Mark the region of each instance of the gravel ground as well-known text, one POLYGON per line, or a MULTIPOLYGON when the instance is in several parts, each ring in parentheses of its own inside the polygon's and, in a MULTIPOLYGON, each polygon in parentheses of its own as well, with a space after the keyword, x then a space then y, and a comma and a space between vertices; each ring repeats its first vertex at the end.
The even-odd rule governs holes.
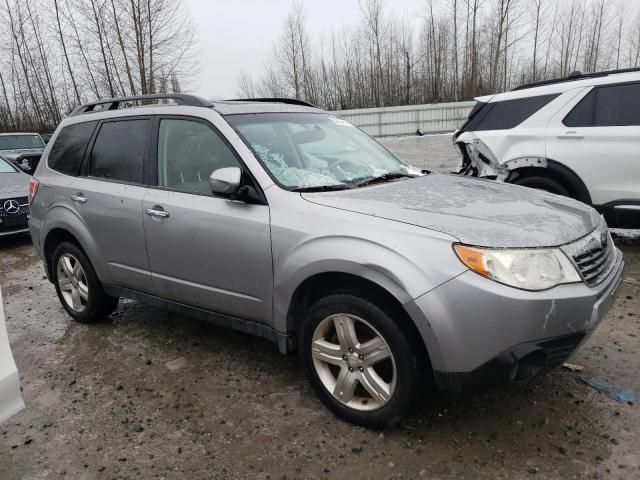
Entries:
POLYGON ((416 167, 444 173, 455 172, 460 161, 460 153, 454 148, 450 134, 443 134, 441 135, 420 136, 392 137, 382 138, 381 141, 385 146, 401 158, 406 163, 416 167))
MULTIPOLYGON (((61 309, 28 238, 0 239, 0 274, 10 339, 21 375, 26 409, 0 426, 0 479, 117 479, 338 478, 527 479, 640 478, 640 414, 638 405, 617 401, 584 384, 581 379, 599 378, 619 390, 640 392, 638 339, 640 335, 640 236, 633 232, 618 241, 626 256, 627 266, 619 298, 599 329, 570 361, 586 368, 582 374, 560 369, 529 383, 457 399, 426 398, 423 410, 414 418, 386 432, 370 431, 338 421, 318 402, 307 385, 295 357, 282 357, 269 342, 126 300, 108 323, 90 326, 73 323, 61 309)), ((447 136, 386 141, 411 163, 446 170, 456 154, 446 152, 447 136), (433 154, 432 164, 423 159, 433 154)))

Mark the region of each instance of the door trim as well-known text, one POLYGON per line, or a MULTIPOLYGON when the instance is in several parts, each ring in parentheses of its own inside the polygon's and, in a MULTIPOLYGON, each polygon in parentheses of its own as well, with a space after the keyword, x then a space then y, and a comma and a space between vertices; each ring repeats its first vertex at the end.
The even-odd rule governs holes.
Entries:
POLYGON ((260 303, 262 303, 262 299, 239 292, 224 289, 195 282, 194 282, 176 277, 161 274, 151 271, 152 278, 154 277, 172 282, 189 286, 213 292, 244 299, 260 303))
POLYGON ((281 353, 285 354, 294 349, 294 340, 292 336, 278 331, 266 324, 200 308, 191 306, 123 287, 108 285, 104 285, 104 291, 111 296, 127 298, 153 306, 202 320, 216 325, 267 339, 278 346, 281 353))

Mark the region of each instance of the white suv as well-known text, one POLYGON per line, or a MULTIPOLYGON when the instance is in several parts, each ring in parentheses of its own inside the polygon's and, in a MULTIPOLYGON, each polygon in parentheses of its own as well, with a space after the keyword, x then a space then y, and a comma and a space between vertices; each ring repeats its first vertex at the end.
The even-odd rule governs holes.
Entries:
POLYGON ((459 173, 499 180, 540 189, 574 198, 592 205, 604 214, 610 226, 640 228, 640 68, 583 75, 574 73, 568 78, 523 85, 509 92, 477 98, 477 103, 464 124, 454 135, 454 141, 461 150, 463 158, 459 173))

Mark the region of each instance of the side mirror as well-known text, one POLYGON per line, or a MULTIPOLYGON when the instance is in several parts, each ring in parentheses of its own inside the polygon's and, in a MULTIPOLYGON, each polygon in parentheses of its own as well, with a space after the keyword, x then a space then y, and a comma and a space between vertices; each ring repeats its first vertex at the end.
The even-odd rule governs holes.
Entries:
POLYGON ((209 179, 210 188, 213 194, 230 195, 236 193, 240 186, 242 173, 241 169, 237 167, 228 167, 215 170, 211 175, 209 179))

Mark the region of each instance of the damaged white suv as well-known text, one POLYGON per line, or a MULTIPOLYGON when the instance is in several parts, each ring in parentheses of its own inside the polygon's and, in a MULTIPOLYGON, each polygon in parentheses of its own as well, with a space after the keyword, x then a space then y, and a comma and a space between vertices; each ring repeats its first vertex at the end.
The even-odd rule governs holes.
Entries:
POLYGON ((571 197, 593 206, 604 214, 610 226, 640 228, 640 112, 640 68, 583 75, 578 73, 567 78, 523 85, 509 92, 477 98, 477 103, 464 124, 454 135, 454 141, 461 151, 463 158, 459 173, 505 181, 571 197))

